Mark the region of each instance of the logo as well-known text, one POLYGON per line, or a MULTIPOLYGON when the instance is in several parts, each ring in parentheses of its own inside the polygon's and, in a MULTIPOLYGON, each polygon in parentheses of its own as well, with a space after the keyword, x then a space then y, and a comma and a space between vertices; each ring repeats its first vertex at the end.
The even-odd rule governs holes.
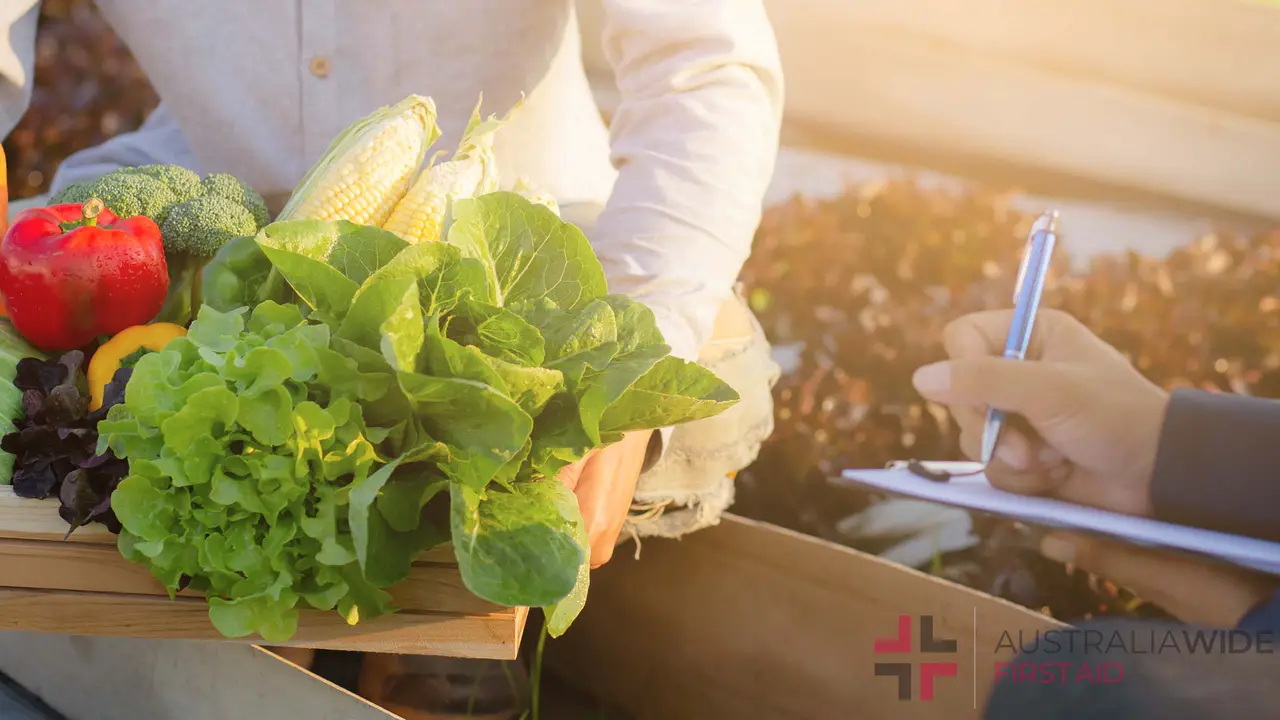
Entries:
MULTIPOLYGON (((957 652, 957 640, 936 637, 934 633, 934 616, 922 614, 919 618, 919 652, 926 654, 950 654, 957 652)), ((897 638, 875 640, 874 649, 875 654, 902 654, 911 653, 913 649, 913 624, 911 615, 900 615, 898 619, 897 638)), ((913 699, 912 681, 914 662, 878 662, 873 666, 876 677, 897 677, 898 697, 900 701, 913 699)), ((919 662, 920 688, 919 699, 929 701, 933 699, 935 677, 955 677, 958 673, 958 662, 919 662)))

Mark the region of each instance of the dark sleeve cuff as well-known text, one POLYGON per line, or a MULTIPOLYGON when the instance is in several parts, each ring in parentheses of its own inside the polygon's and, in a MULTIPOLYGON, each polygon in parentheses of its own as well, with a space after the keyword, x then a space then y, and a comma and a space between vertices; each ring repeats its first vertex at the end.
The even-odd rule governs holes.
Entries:
POLYGON ((1280 542, 1280 441, 1280 402, 1238 395, 1179 390, 1174 392, 1165 415, 1151 485, 1151 500, 1155 515, 1159 520, 1280 542))
POLYGON ((1280 591, 1256 606, 1247 613, 1238 625, 1238 629, 1254 632, 1269 632, 1280 633, 1280 591))

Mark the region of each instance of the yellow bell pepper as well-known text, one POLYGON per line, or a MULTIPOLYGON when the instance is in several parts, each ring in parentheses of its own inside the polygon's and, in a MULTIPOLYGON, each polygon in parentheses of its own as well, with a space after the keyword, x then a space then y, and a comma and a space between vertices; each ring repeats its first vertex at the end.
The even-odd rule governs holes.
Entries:
POLYGON ((133 326, 121 331, 97 349, 90 360, 86 373, 86 378, 91 397, 89 407, 91 411, 98 410, 103 405, 105 389, 126 357, 143 348, 157 352, 162 350, 172 339, 186 335, 186 329, 179 325, 168 323, 153 323, 155 324, 133 326))

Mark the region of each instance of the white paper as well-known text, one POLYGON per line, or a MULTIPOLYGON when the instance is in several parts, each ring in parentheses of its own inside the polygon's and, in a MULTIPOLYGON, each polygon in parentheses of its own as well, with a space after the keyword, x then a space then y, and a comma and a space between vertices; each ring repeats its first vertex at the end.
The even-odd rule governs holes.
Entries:
MULTIPOLYGON (((936 482, 916 475, 904 468, 889 469, 850 469, 842 472, 842 482, 869 486, 892 493, 999 515, 1038 525, 1110 535, 1137 544, 1199 553, 1274 575, 1280 575, 1280 543, 1179 525, 1102 510, 1053 499, 1015 494, 992 487, 983 474, 955 477, 947 482, 936 482)), ((923 462, 927 469, 957 473, 972 472, 982 468, 978 463, 956 462, 923 462)))

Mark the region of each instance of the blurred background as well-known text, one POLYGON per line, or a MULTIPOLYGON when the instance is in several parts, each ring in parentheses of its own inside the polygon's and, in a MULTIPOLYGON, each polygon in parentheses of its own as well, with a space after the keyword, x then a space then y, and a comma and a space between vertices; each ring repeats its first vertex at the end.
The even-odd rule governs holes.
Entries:
MULTIPOLYGON (((1273 4, 1240 0, 857 0, 772 0, 767 3, 779 37, 788 83, 784 150, 742 285, 775 347, 785 374, 775 390, 777 430, 753 466, 739 476, 736 512, 880 554, 1069 621, 1104 613, 1159 615, 1160 611, 1105 581, 1050 563, 1028 548, 1022 527, 921 503, 891 500, 834 486, 829 480, 845 467, 879 467, 892 458, 957 458, 956 432, 945 410, 923 402, 909 386, 912 368, 941 357, 940 328, 951 318, 973 310, 1005 306, 1029 221, 1048 206, 1063 212, 1065 239, 1045 302, 1075 313, 1159 383, 1280 397, 1280 55, 1280 12, 1273 4)), ((137 127, 158 101, 146 80, 89 0, 44 0, 38 37, 35 91, 30 111, 4 143, 13 199, 41 194, 65 155, 137 127)), ((617 97, 598 42, 601 18, 596 2, 580 3, 585 60, 606 116, 617 97)))

